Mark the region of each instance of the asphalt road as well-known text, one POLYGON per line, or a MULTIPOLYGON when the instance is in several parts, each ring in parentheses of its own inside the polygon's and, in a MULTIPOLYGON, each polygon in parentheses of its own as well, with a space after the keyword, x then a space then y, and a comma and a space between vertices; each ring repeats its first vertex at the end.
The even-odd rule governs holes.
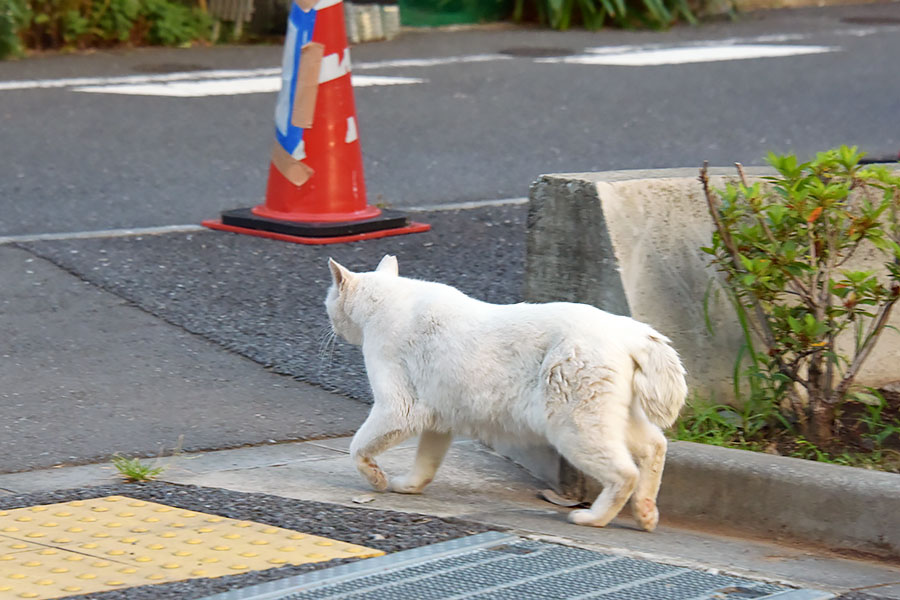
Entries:
MULTIPOLYGON (((526 196, 529 183, 544 172, 699 166, 705 158, 715 165, 759 164, 768 150, 810 153, 843 143, 856 144, 878 156, 895 156, 900 149, 900 94, 895 56, 900 55, 900 5, 895 3, 753 14, 740 19, 662 32, 554 32, 523 29, 409 33, 391 42, 363 44, 352 48, 356 74, 417 77, 425 83, 357 88, 356 97, 370 201, 405 206, 526 196), (586 48, 658 45, 681 48, 724 40, 732 44, 819 45, 832 51, 799 56, 653 66, 618 66, 548 63, 521 54, 582 55, 586 48), (374 62, 393 60, 499 54, 499 58, 480 62, 372 68, 374 62)), ((0 199, 0 235, 196 223, 229 208, 255 205, 262 199, 272 138, 273 93, 181 98, 76 92, 71 85, 54 89, 0 89, 0 199)), ((105 52, 0 63, 0 82, 95 76, 109 77, 210 69, 250 69, 280 65, 280 46, 105 52)))
MULTIPOLYGON (((196 450, 350 433, 365 415, 368 395, 359 351, 344 345, 322 346, 327 255, 360 269, 373 267, 384 252, 398 254, 402 273, 448 282, 489 301, 519 301, 524 265, 525 205, 517 204, 417 214, 435 227, 430 233, 348 245, 314 248, 208 231, 134 237, 25 241, 22 236, 197 223, 224 210, 261 201, 272 140, 273 92, 184 98, 81 92, 65 78, 112 78, 191 69, 261 69, 279 65, 279 47, 223 47, 179 50, 151 49, 36 58, 0 64, 0 414, 0 471, 20 471, 62 463, 102 460, 114 452, 150 455, 174 446, 196 450)), ((842 143, 857 144, 879 156, 900 150, 900 93, 896 58, 900 53, 900 3, 754 14, 740 20, 661 32, 553 32, 518 29, 415 33, 353 48, 356 74, 420 78, 422 83, 357 88, 356 97, 371 201, 410 207, 527 196, 530 181, 547 172, 721 164, 736 160, 755 165, 769 149, 808 153, 842 143), (586 48, 633 46, 695 50, 717 40, 731 47, 764 44, 819 47, 816 53, 772 58, 650 66, 617 66, 539 61, 533 54, 559 58, 600 55, 586 48), (383 61, 486 55, 488 60, 411 67, 383 61)))

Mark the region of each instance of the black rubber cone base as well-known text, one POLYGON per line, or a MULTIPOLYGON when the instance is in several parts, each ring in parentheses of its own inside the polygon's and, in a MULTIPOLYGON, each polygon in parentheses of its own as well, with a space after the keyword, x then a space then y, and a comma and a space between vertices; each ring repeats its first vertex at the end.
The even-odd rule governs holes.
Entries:
POLYGON ((338 222, 298 222, 272 219, 255 215, 249 207, 222 212, 221 217, 221 224, 229 226, 271 232, 293 236, 312 238, 323 238, 349 236, 379 231, 406 227, 410 223, 408 217, 395 211, 382 210, 382 214, 374 218, 354 221, 338 222))

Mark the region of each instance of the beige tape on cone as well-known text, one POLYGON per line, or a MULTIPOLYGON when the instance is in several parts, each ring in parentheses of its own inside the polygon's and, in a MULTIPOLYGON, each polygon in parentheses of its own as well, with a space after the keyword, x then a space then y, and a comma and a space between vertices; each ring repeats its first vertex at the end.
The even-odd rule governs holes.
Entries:
POLYGON ((302 47, 293 108, 291 119, 292 125, 306 129, 312 127, 318 88, 319 76, 324 53, 324 45, 319 43, 311 42, 302 47))
POLYGON ((313 175, 314 171, 308 165, 296 160, 282 148, 280 144, 276 142, 273 147, 271 158, 271 162, 281 173, 286 178, 292 183, 297 186, 301 186, 313 175))
POLYGON ((318 0, 294 0, 294 3, 298 5, 304 12, 308 12, 316 5, 318 0))

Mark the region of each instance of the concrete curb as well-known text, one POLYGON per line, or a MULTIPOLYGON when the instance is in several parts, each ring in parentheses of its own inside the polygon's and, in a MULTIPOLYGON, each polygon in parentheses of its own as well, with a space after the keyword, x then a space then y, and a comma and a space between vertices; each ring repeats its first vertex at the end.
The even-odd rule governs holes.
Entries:
MULTIPOLYGON (((895 474, 681 441, 670 442, 659 500, 660 512, 663 520, 687 521, 704 528, 724 528, 759 536, 772 537, 826 546, 830 550, 867 554, 890 560, 900 559, 900 476, 895 474)), ((592 502, 600 490, 600 484, 575 470, 550 447, 513 448, 503 447, 498 450, 568 497, 592 502)))
MULTIPOLYGON (((733 0, 733 8, 737 13, 767 10, 792 9, 831 6, 839 6, 883 3, 883 0, 733 0)), ((705 16, 728 14, 730 7, 727 1, 712 2, 701 14, 705 16)))
POLYGON ((746 530, 754 533, 784 537, 825 545, 830 549, 869 553, 885 558, 900 558, 900 475, 688 442, 674 442, 670 444, 659 502, 661 512, 670 516, 746 530))

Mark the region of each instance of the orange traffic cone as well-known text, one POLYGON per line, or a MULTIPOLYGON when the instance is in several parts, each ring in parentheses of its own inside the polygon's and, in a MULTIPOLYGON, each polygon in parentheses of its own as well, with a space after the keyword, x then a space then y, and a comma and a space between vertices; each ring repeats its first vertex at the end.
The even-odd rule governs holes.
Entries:
POLYGON ((322 244, 371 239, 430 230, 430 225, 411 222, 405 215, 367 204, 362 159, 350 73, 350 56, 346 38, 342 2, 338 0, 294 0, 289 17, 282 67, 282 85, 275 111, 276 139, 272 152, 265 203, 252 208, 237 209, 223 212, 220 220, 203 221, 203 225, 215 229, 308 244, 322 244))

